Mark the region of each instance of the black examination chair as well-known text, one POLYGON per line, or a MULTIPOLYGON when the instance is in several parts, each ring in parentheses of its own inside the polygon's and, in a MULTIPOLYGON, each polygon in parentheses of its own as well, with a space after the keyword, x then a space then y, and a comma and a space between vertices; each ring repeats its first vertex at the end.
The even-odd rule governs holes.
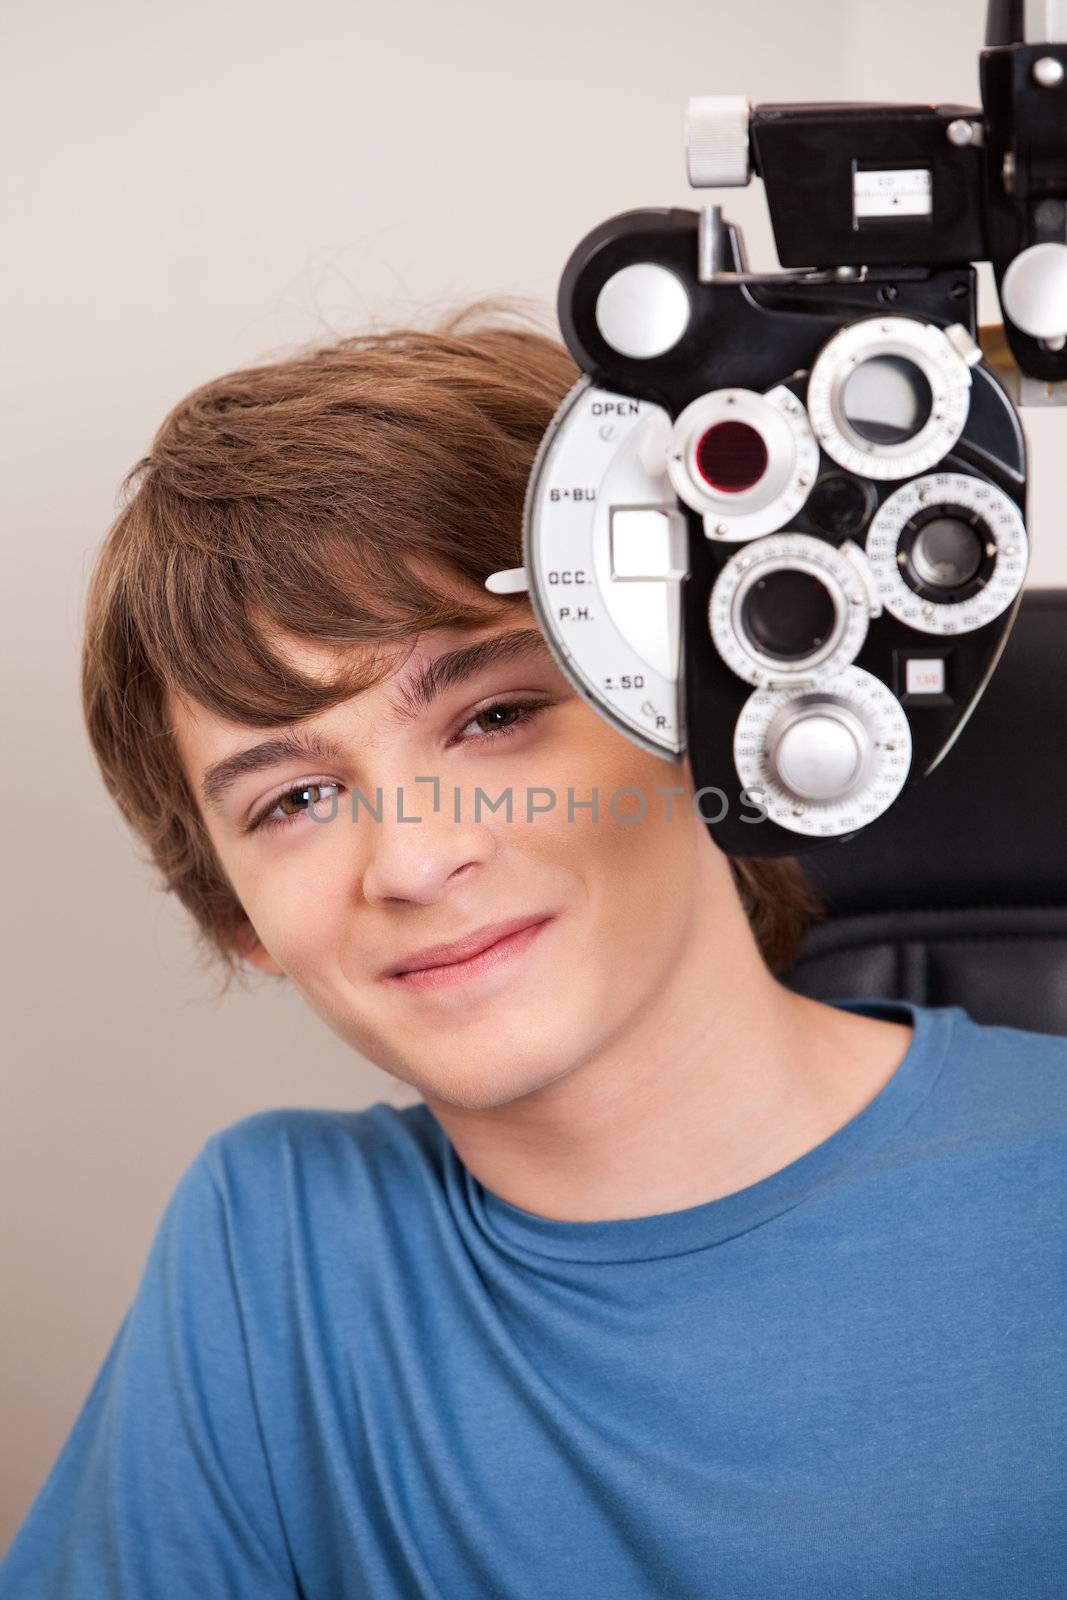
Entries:
POLYGON ((811 851, 797 858, 828 911, 827 919, 810 930, 793 967, 780 976, 790 987, 817 1000, 898 997, 931 1006, 960 1004, 975 1020, 1067 1036, 1067 588, 1027 590, 993 679, 942 763, 874 823, 848 843, 811 851))

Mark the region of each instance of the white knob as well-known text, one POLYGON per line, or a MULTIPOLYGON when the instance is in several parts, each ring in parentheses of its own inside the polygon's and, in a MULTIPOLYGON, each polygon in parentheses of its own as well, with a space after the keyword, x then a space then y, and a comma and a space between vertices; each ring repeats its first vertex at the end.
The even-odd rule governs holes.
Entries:
POLYGON ((692 97, 688 103, 686 121, 687 167, 690 185, 695 188, 712 187, 742 187, 748 184, 750 175, 749 146, 750 104, 744 96, 692 97))
POLYGON ((828 702, 817 706, 786 707, 768 731, 768 754, 781 782, 802 800, 831 801, 842 798, 852 789, 863 768, 870 749, 870 738, 860 719, 844 707, 828 702))
POLYGON ((1057 58, 1045 56, 1035 62, 1032 70, 1035 82, 1040 86, 1048 88, 1057 88, 1063 83, 1065 74, 1063 63, 1057 58))
POLYGON ((1067 243, 1046 242, 1024 249, 1011 263, 1002 277, 1000 298, 1006 315, 1022 332, 1039 339, 1053 339, 1067 335, 1067 243))

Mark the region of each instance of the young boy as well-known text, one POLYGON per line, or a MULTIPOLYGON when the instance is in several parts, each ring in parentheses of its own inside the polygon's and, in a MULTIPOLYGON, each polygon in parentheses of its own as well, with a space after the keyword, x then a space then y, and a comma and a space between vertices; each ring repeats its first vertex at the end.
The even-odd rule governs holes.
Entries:
POLYGON ((826 1005, 796 995, 780 979, 818 907, 796 862, 726 859, 695 809, 688 768, 646 754, 590 710, 553 661, 524 596, 487 593, 486 577, 520 564, 522 499, 538 441, 578 372, 562 347, 479 306, 433 331, 378 332, 224 377, 192 393, 163 422, 102 552, 89 595, 83 677, 86 720, 106 784, 230 981, 245 963, 292 983, 333 1032, 422 1095, 413 1108, 268 1110, 211 1136, 179 1181, 154 1240, 139 1289, 71 1433, 0 1570, 1 1600, 381 1600, 574 1597, 1053 1597, 1067 1574, 1064 1207, 1067 1041, 885 999, 826 1005))

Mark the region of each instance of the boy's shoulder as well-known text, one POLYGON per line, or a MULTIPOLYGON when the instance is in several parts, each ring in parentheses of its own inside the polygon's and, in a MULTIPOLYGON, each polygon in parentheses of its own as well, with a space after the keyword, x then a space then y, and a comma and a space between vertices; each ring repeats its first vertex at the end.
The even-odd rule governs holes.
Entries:
POLYGON ((973 1151, 1001 1149, 1020 1157, 1022 1142, 1045 1149, 1050 1160, 1062 1159, 1067 1136, 1067 1036, 1002 1022, 977 1020, 965 1003, 940 1004, 883 996, 831 1002, 885 1020, 910 1021, 915 1031, 907 1053, 886 1090, 901 1104, 911 1104, 907 1125, 910 1136, 924 1145, 928 1139, 954 1142, 973 1151))
POLYGON ((304 1176, 317 1170, 350 1177, 355 1171, 372 1169, 381 1173, 388 1165, 416 1161, 429 1152, 431 1119, 423 1103, 401 1109, 379 1101, 360 1110, 307 1107, 277 1107, 251 1113, 219 1129, 207 1138, 197 1159, 205 1164, 220 1187, 248 1183, 262 1173, 274 1179, 287 1174, 304 1176))
POLYGON ((1001 1068, 1015 1066, 1029 1075, 1046 1076, 1054 1083, 1067 1071, 1067 1036, 1020 1026, 990 1021, 978 1021, 962 1004, 939 1008, 955 1021, 954 1048, 997 1064, 1001 1068))
POLYGON ((286 1282, 284 1264, 316 1261, 328 1275, 343 1257, 348 1271, 363 1259, 371 1267, 400 1216, 414 1227, 422 1210, 431 1209, 439 1187, 440 1146, 434 1136, 436 1125, 424 1103, 400 1109, 381 1102, 358 1111, 295 1107, 267 1109, 239 1118, 208 1137, 183 1172, 169 1202, 163 1230, 187 1240, 191 1268, 224 1241, 226 1257, 247 1285, 286 1282))
POLYGON ((967 1117, 974 1126, 987 1114, 1004 1134, 1027 1127, 1048 1133, 1067 1130, 1067 1037, 1012 1025, 977 1021, 962 1005, 936 1008, 949 1025, 942 1088, 951 1094, 953 1088, 967 1117))

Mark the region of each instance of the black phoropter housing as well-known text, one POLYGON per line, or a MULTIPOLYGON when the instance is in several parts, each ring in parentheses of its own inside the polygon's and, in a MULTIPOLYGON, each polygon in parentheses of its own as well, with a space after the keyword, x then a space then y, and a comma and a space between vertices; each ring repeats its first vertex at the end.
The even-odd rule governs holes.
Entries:
MULTIPOLYGON (((959 324, 977 340, 976 275, 972 266, 880 270, 855 279, 829 272, 757 275, 743 272, 743 247, 736 227, 723 224, 716 243, 716 272, 703 282, 697 276, 701 214, 683 209, 647 210, 618 215, 591 231, 571 255, 560 282, 559 315, 567 346, 598 388, 658 404, 674 420, 704 394, 736 388, 762 392, 782 384, 804 404, 813 363, 836 332, 881 314, 910 317, 943 329, 959 324), (685 331, 672 349, 639 362, 613 348, 602 335, 596 310, 601 291, 621 270, 648 260, 668 269, 685 285, 692 312, 685 331)), ((708 628, 708 599, 727 562, 741 548, 756 548, 708 539, 699 517, 689 510, 688 575, 681 589, 688 759, 696 788, 718 789, 725 797, 721 815, 708 828, 727 854, 764 857, 797 854, 821 844, 765 819, 754 825, 751 794, 734 767, 734 733, 752 689, 723 661, 708 628)), ((872 626, 854 664, 888 686, 910 712, 913 783, 933 768, 958 732, 996 665, 1018 607, 1018 601, 983 627, 944 638, 922 634, 886 612, 872 626), (943 661, 946 693, 921 703, 907 701, 908 662, 943 661)), ((966 425, 936 470, 967 475, 994 486, 1026 516, 1026 445, 1017 413, 994 373, 984 363, 974 368, 966 425)), ((902 484, 900 477, 876 481, 851 475, 822 450, 813 487, 803 506, 788 519, 788 529, 839 546, 844 539, 863 543, 880 509, 902 484)), ((842 840, 868 821, 858 814, 842 840)))
POLYGON ((763 104, 752 109, 749 132, 751 169, 765 184, 777 252, 782 266, 943 266, 987 260, 992 262, 1011 351, 1022 372, 1049 383, 1067 380, 1067 343, 1030 334, 1015 324, 1002 290, 1005 272, 1022 252, 1042 243, 1067 244, 1067 39, 1026 38, 1027 13, 1047 16, 1046 28, 1062 22, 1067 32, 1067 5, 1027 6, 1026 0, 992 0, 988 10, 987 45, 980 58, 981 108, 951 105, 763 104), (929 214, 856 217, 855 196, 858 175, 910 168, 930 174, 929 214))
POLYGON ((854 836, 945 757, 988 683, 1017 612, 1028 561, 1025 438, 1007 386, 983 357, 978 343, 976 262, 992 261, 1011 351, 1038 404, 1067 378, 1067 41, 1067 0, 991 3, 981 70, 983 106, 758 105, 736 98, 690 103, 689 178, 698 189, 764 180, 782 272, 752 274, 738 233, 717 208, 631 210, 597 226, 575 248, 559 281, 558 316, 566 344, 585 375, 552 421, 531 475, 524 526, 524 575, 539 623, 578 689, 622 731, 652 752, 687 756, 696 788, 718 791, 725 805, 706 825, 726 853, 781 857, 854 836), (676 580, 684 683, 671 729, 645 686, 649 619, 662 615, 651 580, 676 580), (642 431, 639 456, 622 440, 606 458, 596 406, 627 414, 642 431), (648 610, 635 613, 632 587, 644 583, 648 610), (577 589, 553 590, 559 567, 577 589), (751 795, 769 812, 756 823, 751 795))

